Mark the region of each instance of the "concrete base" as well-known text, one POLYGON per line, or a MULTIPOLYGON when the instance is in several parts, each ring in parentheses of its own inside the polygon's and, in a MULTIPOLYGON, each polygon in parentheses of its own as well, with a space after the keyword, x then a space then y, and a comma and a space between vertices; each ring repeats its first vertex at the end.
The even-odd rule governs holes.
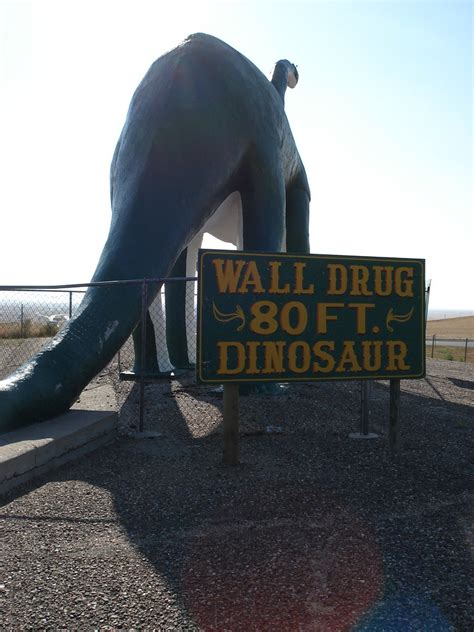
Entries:
POLYGON ((18 485, 26 482, 37 476, 79 457, 113 440, 117 432, 117 413, 110 410, 89 410, 73 409, 64 414, 47 421, 35 424, 0 436, 0 495, 5 493, 18 485))

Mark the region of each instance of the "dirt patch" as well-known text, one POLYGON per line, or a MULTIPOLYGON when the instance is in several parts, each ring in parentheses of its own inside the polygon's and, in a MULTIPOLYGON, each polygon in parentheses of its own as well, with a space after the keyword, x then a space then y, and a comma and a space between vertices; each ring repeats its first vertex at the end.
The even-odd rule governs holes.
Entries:
MULTIPOLYGON (((268 427, 277 427, 285 431, 290 428, 309 427, 313 424, 323 425, 330 432, 349 425, 354 431, 358 430, 360 415, 360 381, 320 382, 296 384, 281 389, 280 395, 264 396, 257 395, 240 397, 240 420, 242 433, 265 432, 268 427)), ((222 433, 222 388, 195 384, 194 374, 190 372, 177 380, 145 385, 144 426, 146 430, 179 433, 184 437, 204 437, 217 432, 222 433)), ((474 407, 474 393, 468 386, 474 382, 474 364, 427 359, 427 377, 420 380, 401 380, 402 410, 410 415, 410 408, 415 401, 437 405, 442 402, 474 407), (422 399, 413 400, 403 394, 413 394, 422 399)), ((122 431, 137 430, 139 406, 139 388, 137 384, 116 382, 115 386, 120 407, 120 424, 122 431)), ((382 380, 373 381, 370 419, 376 431, 385 433, 388 422, 389 382, 382 380)))
POLYGON ((469 316, 436 320, 428 320, 426 330, 427 338, 435 335, 439 337, 456 338, 462 339, 469 338, 474 339, 474 314, 473 316, 469 316))

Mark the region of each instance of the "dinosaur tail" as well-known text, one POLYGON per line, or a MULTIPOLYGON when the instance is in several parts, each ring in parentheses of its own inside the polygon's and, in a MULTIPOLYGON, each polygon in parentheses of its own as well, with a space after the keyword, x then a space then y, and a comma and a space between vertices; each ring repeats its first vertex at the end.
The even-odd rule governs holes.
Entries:
MULTIPOLYGON (((129 336, 140 319, 142 298, 141 284, 128 283, 89 287, 76 314, 49 344, 11 375, 0 382, 0 433, 53 417, 64 412, 72 405, 86 385, 107 365, 129 336)), ((173 258, 168 249, 157 256, 160 244, 145 244, 143 249, 137 248, 138 235, 128 232, 126 238, 117 238, 112 230, 92 281, 102 281, 112 279, 157 278, 166 276, 174 262, 173 258), (135 250, 129 255, 127 249, 133 245, 135 250)), ((159 283, 149 288, 148 301, 152 301, 159 289, 159 283)))

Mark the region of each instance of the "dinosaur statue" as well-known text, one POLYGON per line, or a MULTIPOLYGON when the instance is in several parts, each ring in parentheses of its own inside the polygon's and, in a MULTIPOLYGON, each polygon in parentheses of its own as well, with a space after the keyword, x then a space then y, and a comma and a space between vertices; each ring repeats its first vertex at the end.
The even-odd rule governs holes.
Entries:
MULTIPOLYGON (((112 215, 110 230, 92 281, 105 281, 168 277, 183 250, 229 196, 238 190, 242 203, 242 229, 244 250, 281 251, 284 247, 293 252, 308 252, 309 190, 306 175, 285 115, 282 96, 289 75, 274 85, 244 56, 217 38, 196 33, 154 62, 134 93, 111 165, 112 215)), ((0 383, 0 433, 64 413, 95 375, 112 359, 139 322, 141 310, 141 287, 133 283, 89 287, 76 314, 44 349, 0 383)), ((149 294, 150 304, 159 290, 157 284, 149 294)))
MULTIPOLYGON (((171 369, 183 370, 194 368, 195 354, 194 344, 196 339, 191 330, 195 325, 194 304, 195 283, 165 283, 165 295, 166 317, 164 317, 160 294, 157 296, 147 315, 146 349, 144 365, 146 376, 171 376, 171 369), (165 329, 166 345, 163 334, 165 329), (169 355, 166 359, 166 348, 169 355)), ((242 206, 239 192, 233 192, 220 206, 207 223, 205 227, 195 235, 191 242, 179 257, 171 273, 172 277, 180 278, 196 276, 198 250, 201 248, 205 232, 222 241, 233 244, 239 250, 243 249, 242 219, 242 206)), ((299 77, 296 66, 287 60, 283 59, 276 62, 271 81, 279 93, 283 103, 287 87, 294 88, 297 84, 299 77)), ((133 334, 135 362, 133 372, 138 375, 142 369, 142 331, 140 322, 133 334)), ((265 384, 266 390, 277 390, 275 385, 265 384)))

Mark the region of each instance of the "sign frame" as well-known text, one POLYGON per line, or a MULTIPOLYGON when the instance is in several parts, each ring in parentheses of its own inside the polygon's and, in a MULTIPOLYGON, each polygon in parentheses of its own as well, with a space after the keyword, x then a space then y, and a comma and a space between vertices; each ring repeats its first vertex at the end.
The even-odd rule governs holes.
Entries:
MULTIPOLYGON (((256 252, 214 249, 200 249, 198 260, 198 303, 197 326, 197 354, 196 373, 197 381, 202 384, 274 382, 304 382, 338 380, 397 379, 419 379, 425 377, 425 263, 424 259, 387 257, 331 255, 319 254, 303 254, 256 252), (415 270, 412 286, 414 296, 410 302, 410 297, 403 298, 402 302, 412 304, 413 321, 408 325, 412 328, 410 334, 420 346, 411 352, 416 359, 416 368, 411 372, 389 371, 349 374, 345 371, 340 375, 297 375, 283 374, 262 376, 262 374, 242 375, 238 374, 226 375, 211 374, 205 364, 209 364, 209 354, 204 351, 210 336, 205 330, 209 323, 210 305, 215 287, 210 288, 208 279, 209 271, 208 261, 209 257, 239 261, 259 261, 262 265, 266 262, 272 265, 272 272, 281 267, 276 263, 293 265, 296 275, 300 272, 299 285, 300 295, 289 294, 289 302, 304 302, 305 294, 314 278, 303 279, 302 275, 307 264, 333 266, 330 271, 335 273, 343 267, 350 269, 374 266, 379 268, 406 269, 408 265, 415 270)), ((329 297, 325 294, 307 293, 309 300, 326 305, 334 304, 334 297, 329 297)), ((407 313, 393 314, 393 322, 398 323, 407 323, 412 317, 407 318, 407 313)), ((222 325, 230 321, 224 318, 239 318, 235 315, 218 311, 214 315, 214 320, 222 316, 222 325)), ((335 300, 357 300, 347 293, 339 293, 335 300)), ((387 294, 374 298, 372 292, 370 301, 379 299, 381 303, 386 302, 391 296, 387 294)), ((255 300, 268 298, 268 289, 264 295, 258 289, 258 294, 254 294, 255 300)), ((366 314, 368 308, 355 308, 357 316, 366 314)), ((279 279, 276 284, 277 291, 285 287, 285 282, 279 279)), ((370 304, 366 296, 362 296, 362 302, 351 304, 356 305, 370 304)), ((240 303, 245 298, 241 292, 239 298, 240 303)), ((270 340, 265 336, 261 336, 260 340, 270 340)), ((284 298, 278 297, 281 306, 284 298)), ((251 286, 256 279, 248 281, 251 286)), ((389 340, 387 335, 382 342, 389 340)), ((388 328, 391 324, 386 320, 388 328)), ((273 295, 272 300, 278 300, 273 295)), ((325 277, 326 283, 329 277, 325 277)))

